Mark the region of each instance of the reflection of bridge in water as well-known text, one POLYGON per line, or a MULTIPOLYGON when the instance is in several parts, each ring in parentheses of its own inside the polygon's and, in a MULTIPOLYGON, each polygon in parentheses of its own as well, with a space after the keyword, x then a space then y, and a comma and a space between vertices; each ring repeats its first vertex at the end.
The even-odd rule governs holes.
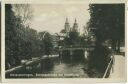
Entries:
POLYGON ((62 55, 63 51, 69 51, 71 56, 72 54, 73 56, 73 51, 79 50, 86 51, 90 51, 94 50, 94 46, 89 46, 91 47, 65 47, 59 48, 60 55, 62 55))
POLYGON ((9 77, 16 78, 25 78, 23 77, 28 78, 24 76, 19 77, 15 76, 10 76, 10 74, 31 74, 33 75, 29 78, 37 77, 35 75, 35 73, 44 74, 59 73, 59 74, 61 73, 68 74, 72 73, 72 68, 76 74, 79 74, 86 75, 81 68, 85 66, 86 64, 87 63, 83 62, 84 59, 83 58, 85 54, 85 51, 90 51, 94 49, 94 47, 82 47, 78 46, 80 47, 62 47, 58 49, 59 53, 59 55, 55 56, 51 57, 53 56, 47 56, 37 57, 34 59, 27 60, 25 63, 18 66, 10 69, 8 70, 6 70, 6 78, 11 78, 9 77), (65 67, 65 69, 62 68, 65 67), (66 54, 65 52, 66 50, 66 54))

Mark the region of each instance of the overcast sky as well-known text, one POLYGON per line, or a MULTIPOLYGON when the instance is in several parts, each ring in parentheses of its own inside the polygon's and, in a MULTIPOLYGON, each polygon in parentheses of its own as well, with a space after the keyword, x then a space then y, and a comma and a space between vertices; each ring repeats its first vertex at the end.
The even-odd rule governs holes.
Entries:
POLYGON ((82 31, 84 25, 86 25, 86 23, 87 23, 90 16, 89 15, 89 11, 87 10, 88 8, 88 4, 38 4, 36 5, 31 5, 31 6, 33 10, 33 20, 32 18, 30 27, 38 31, 48 31, 52 33, 60 32, 60 30, 64 28, 64 25, 66 18, 67 17, 69 21, 71 27, 72 25, 73 27, 73 24, 76 17, 80 30, 82 31))
POLYGON ((31 7, 33 11, 33 17, 31 21, 30 22, 30 27, 38 31, 48 31, 52 33, 56 33, 61 31, 60 30, 64 28, 64 24, 67 16, 68 19, 71 27, 72 25, 73 27, 73 24, 76 17, 77 21, 77 22, 81 32, 82 30, 83 32, 83 28, 84 24, 86 27, 86 24, 88 21, 90 17, 88 9, 89 7, 89 3, 101 3, 99 4, 106 3, 121 3, 126 0, 100 0, 102 1, 98 0, 45 0, 47 2, 45 3, 44 4, 44 0, 42 0, 37 5, 36 1, 35 4, 31 4, 31 7), (68 2, 73 1, 73 2, 70 3, 68 2), (54 2, 59 2, 57 3, 54 2), (51 4, 48 3, 53 3, 51 4))

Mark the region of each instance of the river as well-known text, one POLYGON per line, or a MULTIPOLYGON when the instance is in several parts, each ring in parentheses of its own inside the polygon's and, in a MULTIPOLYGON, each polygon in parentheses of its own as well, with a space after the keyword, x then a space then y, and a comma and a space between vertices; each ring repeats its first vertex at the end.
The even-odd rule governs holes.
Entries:
POLYGON ((71 59, 71 57, 62 58, 58 57, 51 57, 53 58, 49 58, 43 59, 38 63, 33 64, 32 66, 26 67, 21 70, 14 72, 10 74, 8 74, 10 75, 5 77, 9 78, 88 78, 88 76, 84 71, 82 68, 86 68, 87 66, 87 62, 85 58, 86 57, 81 58, 71 59))

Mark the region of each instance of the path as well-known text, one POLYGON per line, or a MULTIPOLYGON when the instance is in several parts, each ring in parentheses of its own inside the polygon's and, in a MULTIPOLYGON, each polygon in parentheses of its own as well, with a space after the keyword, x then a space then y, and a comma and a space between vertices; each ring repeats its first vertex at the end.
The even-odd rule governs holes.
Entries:
POLYGON ((122 55, 116 55, 114 56, 115 58, 115 62, 113 66, 113 73, 111 69, 110 78, 122 78, 120 79, 125 78, 125 68, 126 70, 125 65, 125 57, 122 55))

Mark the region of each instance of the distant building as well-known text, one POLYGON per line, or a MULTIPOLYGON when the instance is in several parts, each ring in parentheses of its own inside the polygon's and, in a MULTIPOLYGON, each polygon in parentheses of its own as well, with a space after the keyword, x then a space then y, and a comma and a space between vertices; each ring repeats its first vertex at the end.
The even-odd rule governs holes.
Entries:
POLYGON ((70 30, 70 26, 68 20, 68 18, 66 18, 66 21, 64 26, 65 30, 64 28, 66 34, 69 34, 70 30))
POLYGON ((53 36, 54 41, 53 42, 54 46, 58 47, 56 46, 59 46, 56 44, 60 41, 63 41, 65 37, 68 37, 69 36, 69 32, 74 31, 79 33, 78 24, 76 18, 72 27, 71 27, 69 22, 68 19, 67 17, 64 25, 64 29, 62 29, 60 33, 53 36))
POLYGON ((74 31, 78 32, 78 24, 76 18, 73 26, 72 31, 74 31))
POLYGON ((72 27, 70 25, 68 21, 68 18, 67 17, 65 23, 64 28, 63 32, 64 31, 63 33, 66 33, 62 35, 62 37, 70 35, 69 34, 69 32, 73 31, 80 32, 78 28, 78 24, 76 18, 75 21, 72 27))

